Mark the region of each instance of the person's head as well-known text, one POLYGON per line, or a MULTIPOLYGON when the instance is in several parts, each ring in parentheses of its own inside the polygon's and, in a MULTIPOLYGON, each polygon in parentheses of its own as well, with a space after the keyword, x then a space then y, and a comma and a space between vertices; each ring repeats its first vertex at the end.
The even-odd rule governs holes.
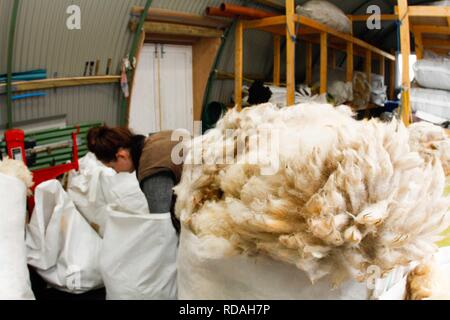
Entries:
POLYGON ((93 153, 94 153, 98 160, 107 166, 113 169, 117 172, 127 172, 131 173, 135 170, 130 150, 133 142, 133 134, 128 128, 112 128, 105 126, 94 128, 89 130, 87 137, 88 150, 93 153))

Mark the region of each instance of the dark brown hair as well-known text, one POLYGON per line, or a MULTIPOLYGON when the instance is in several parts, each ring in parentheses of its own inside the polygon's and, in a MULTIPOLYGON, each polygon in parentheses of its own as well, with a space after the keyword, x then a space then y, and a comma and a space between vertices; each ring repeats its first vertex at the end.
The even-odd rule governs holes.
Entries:
POLYGON ((90 129, 87 135, 87 140, 88 150, 96 155, 97 159, 102 162, 107 163, 116 160, 116 155, 120 148, 128 149, 132 148, 134 134, 127 128, 111 128, 107 126, 99 127, 90 129))

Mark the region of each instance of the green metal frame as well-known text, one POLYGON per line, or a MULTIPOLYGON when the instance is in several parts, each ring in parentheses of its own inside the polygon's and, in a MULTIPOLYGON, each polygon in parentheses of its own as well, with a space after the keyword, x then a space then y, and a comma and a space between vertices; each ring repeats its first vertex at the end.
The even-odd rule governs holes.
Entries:
MULTIPOLYGON (((138 26, 134 35, 129 57, 130 62, 132 62, 136 55, 138 47, 141 32, 148 14, 148 12, 152 4, 153 0, 147 0, 145 7, 140 19, 138 26)), ((122 92, 121 97, 120 122, 120 126, 128 126, 128 117, 127 113, 128 105, 127 100, 122 92)), ((127 69, 127 77, 129 84, 133 75, 133 71, 127 69)), ((131 89, 129 94, 131 95, 131 89)))
POLYGON ((7 79, 6 84, 7 102, 6 100, 7 108, 7 128, 10 129, 13 127, 13 121, 12 98, 12 75, 13 61, 14 39, 16 27, 19 5, 20 0, 14 0, 12 12, 9 32, 8 45, 7 70, 7 79))

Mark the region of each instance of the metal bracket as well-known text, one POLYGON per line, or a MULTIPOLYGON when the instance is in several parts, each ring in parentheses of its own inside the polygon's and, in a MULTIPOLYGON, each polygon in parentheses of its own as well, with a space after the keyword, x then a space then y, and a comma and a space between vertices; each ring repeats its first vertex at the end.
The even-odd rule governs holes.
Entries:
POLYGON ((165 45, 161 44, 161 58, 164 59, 164 56, 166 52, 164 50, 164 46, 165 45))

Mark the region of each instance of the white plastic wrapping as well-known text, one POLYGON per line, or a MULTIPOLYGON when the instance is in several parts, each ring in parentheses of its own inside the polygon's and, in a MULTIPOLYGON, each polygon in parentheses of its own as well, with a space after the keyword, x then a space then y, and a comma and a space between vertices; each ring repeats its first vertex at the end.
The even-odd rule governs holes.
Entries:
POLYGON ((438 58, 418 60, 413 67, 415 78, 419 85, 426 88, 433 89, 450 90, 450 59, 443 57, 438 58))
POLYGON ((74 202, 76 207, 86 219, 98 232, 102 238, 105 230, 105 224, 109 206, 115 206, 117 210, 129 213, 142 215, 149 214, 148 204, 144 194, 142 192, 135 174, 122 173, 118 174, 112 169, 108 168, 98 161, 93 153, 88 153, 85 157, 80 160, 80 168, 79 172, 72 172, 70 176, 68 187, 68 193, 70 197, 74 202))
POLYGON ((418 112, 422 112, 438 118, 429 117, 423 120, 432 120, 430 121, 438 124, 450 119, 450 91, 428 89, 418 88, 411 88, 411 96, 410 98, 413 111, 418 112))
POLYGON ((79 161, 79 172, 72 171, 69 176, 67 191, 70 197, 79 211, 92 226, 102 235, 104 231, 105 216, 102 208, 106 206, 107 202, 100 187, 99 181, 100 177, 112 176, 116 175, 114 170, 106 167, 97 160, 94 154, 89 153, 79 161))
POLYGON ((0 294, 0 300, 29 300, 35 298, 31 290, 29 274, 27 267, 25 237, 26 201, 27 188, 22 181, 14 177, 8 176, 0 173, 0 194, 3 198, 0 202, 0 294))
POLYGON ((304 272, 294 266, 279 262, 263 256, 255 257, 250 257, 242 255, 230 258, 223 258, 211 259, 205 257, 204 252, 211 252, 207 243, 201 241, 191 232, 183 228, 181 234, 177 263, 178 269, 178 297, 182 300, 201 300, 205 299, 218 300, 251 300, 302 299, 307 300, 326 299, 363 300, 371 298, 371 291, 365 283, 359 283, 355 281, 349 281, 343 284, 337 289, 333 290, 330 279, 326 278, 312 284, 304 272))
POLYGON ((28 224, 26 241, 28 250, 28 263, 35 268, 38 274, 51 286, 63 291, 78 294, 102 287, 103 285, 99 269, 98 259, 101 248, 101 238, 77 210, 69 197, 57 180, 52 180, 39 185, 35 191, 35 200, 36 206, 29 225, 28 224))
POLYGON ((120 212, 110 211, 107 220, 100 261, 101 270, 107 292, 107 300, 125 300, 129 299, 136 300, 175 299, 177 295, 176 276, 177 236, 172 224, 170 214, 155 214, 144 216, 129 215, 120 212))
POLYGON ((301 6, 297 6, 297 14, 305 16, 317 21, 334 29, 343 33, 352 34, 352 24, 350 20, 343 11, 333 4, 327 1, 319 0, 312 0, 301 6))

